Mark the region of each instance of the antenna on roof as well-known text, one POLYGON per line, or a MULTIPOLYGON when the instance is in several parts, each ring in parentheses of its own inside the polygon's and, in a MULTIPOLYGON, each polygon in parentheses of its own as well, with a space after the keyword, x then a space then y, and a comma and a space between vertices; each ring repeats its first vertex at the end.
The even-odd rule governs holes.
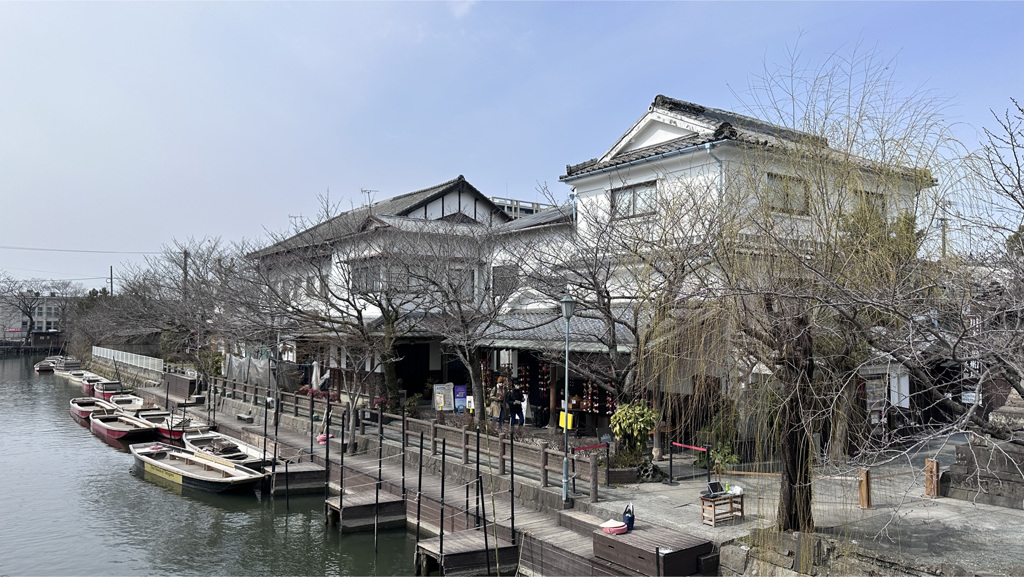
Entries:
POLYGON ((372 198, 371 193, 375 193, 379 191, 375 190, 360 188, 360 192, 365 198, 365 202, 363 206, 370 206, 372 203, 372 198))

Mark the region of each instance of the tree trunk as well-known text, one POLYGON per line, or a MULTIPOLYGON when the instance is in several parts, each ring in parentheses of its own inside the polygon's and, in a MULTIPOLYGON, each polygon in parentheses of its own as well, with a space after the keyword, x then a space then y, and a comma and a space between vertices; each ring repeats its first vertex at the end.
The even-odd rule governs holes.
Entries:
POLYGON ((396 371, 396 355, 393 349, 389 349, 382 353, 381 358, 386 395, 389 405, 396 406, 400 402, 400 397, 396 371))
POLYGON ((780 445, 779 456, 781 464, 780 483, 780 496, 777 523, 779 531, 788 531, 813 532, 811 469, 810 442, 800 416, 799 395, 798 391, 793 391, 787 399, 779 414, 780 445))

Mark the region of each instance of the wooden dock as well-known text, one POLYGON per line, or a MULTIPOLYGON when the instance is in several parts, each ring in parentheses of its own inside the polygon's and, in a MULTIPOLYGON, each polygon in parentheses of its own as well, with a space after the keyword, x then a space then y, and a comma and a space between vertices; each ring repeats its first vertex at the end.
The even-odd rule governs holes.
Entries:
POLYGON ((325 501, 328 525, 338 524, 341 534, 361 531, 372 531, 375 526, 384 529, 405 527, 407 522, 406 515, 406 504, 403 498, 381 490, 378 497, 373 490, 346 494, 343 499, 339 496, 330 497, 325 501))
POLYGON ((444 551, 441 551, 441 536, 423 540, 418 543, 415 556, 416 568, 416 575, 427 575, 436 570, 441 570, 441 574, 450 576, 467 575, 480 575, 488 570, 488 563, 492 575, 513 575, 517 573, 519 557, 519 551, 517 546, 506 540, 496 539, 493 533, 488 533, 486 541, 483 530, 468 529, 444 535, 443 540, 444 551))

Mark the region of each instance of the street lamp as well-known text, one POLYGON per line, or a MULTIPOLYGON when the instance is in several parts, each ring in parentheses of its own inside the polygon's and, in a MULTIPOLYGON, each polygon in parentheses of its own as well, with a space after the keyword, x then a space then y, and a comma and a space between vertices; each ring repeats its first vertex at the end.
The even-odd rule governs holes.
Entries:
POLYGON ((576 303, 574 299, 567 293, 560 301, 563 316, 566 322, 565 341, 565 384, 563 400, 564 404, 563 413, 564 420, 563 424, 564 440, 563 476, 562 483, 562 493, 563 505, 568 504, 569 468, 569 446, 568 437, 569 415, 569 336, 570 320, 573 314, 576 303))

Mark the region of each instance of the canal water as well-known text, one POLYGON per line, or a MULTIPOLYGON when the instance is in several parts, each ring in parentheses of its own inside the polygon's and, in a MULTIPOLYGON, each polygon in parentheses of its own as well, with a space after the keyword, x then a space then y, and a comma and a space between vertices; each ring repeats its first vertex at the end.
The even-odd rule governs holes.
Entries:
POLYGON ((8 357, 0 359, 0 575, 412 575, 415 538, 406 531, 381 531, 375 555, 373 532, 341 536, 324 525, 322 496, 291 498, 288 508, 284 497, 181 495, 131 474, 132 456, 110 447, 74 421, 69 413, 69 399, 82 395, 81 390, 53 374, 35 374, 31 365, 40 358, 8 357))

